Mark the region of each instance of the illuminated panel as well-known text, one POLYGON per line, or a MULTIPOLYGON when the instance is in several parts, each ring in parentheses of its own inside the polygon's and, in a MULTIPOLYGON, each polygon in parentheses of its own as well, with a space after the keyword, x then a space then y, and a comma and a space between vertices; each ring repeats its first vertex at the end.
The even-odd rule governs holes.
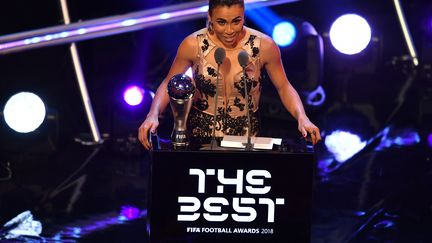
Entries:
MULTIPOLYGON (((207 1, 196 1, 194 2, 186 3, 136 12, 124 15, 90 20, 66 25, 62 25, 9 35, 0 37, 0 54, 4 54, 42 47, 63 44, 112 35, 134 31, 154 26, 160 25, 192 19, 206 17, 208 9, 207 1)), ((258 8, 263 7, 298 1, 298 0, 251 0, 245 1, 248 9, 258 8)))

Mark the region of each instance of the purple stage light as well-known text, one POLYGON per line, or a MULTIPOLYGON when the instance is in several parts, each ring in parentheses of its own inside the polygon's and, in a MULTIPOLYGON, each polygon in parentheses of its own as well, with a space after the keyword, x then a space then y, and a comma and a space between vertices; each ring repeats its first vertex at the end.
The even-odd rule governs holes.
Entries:
POLYGON ((428 136, 428 139, 427 137, 429 147, 431 147, 432 149, 432 134, 431 132, 428 136))
POLYGON ((138 208, 131 206, 122 206, 121 210, 120 215, 125 217, 126 220, 130 220, 137 219, 139 216, 140 218, 140 210, 138 208))
POLYGON ((126 103, 131 106, 135 106, 139 105, 143 101, 145 90, 142 88, 138 86, 134 85, 126 88, 123 94, 123 98, 126 103))

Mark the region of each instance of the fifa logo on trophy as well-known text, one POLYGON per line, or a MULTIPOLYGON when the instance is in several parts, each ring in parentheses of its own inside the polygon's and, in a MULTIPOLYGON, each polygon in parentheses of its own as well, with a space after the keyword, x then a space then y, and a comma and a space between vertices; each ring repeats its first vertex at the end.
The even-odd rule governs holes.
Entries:
POLYGON ((174 147, 175 148, 188 146, 189 142, 189 137, 187 129, 187 121, 188 115, 192 105, 192 98, 194 94, 195 88, 190 77, 186 75, 182 74, 175 74, 169 81, 167 87, 168 93, 170 97, 170 104, 172 111, 174 119, 174 125, 173 130, 171 136, 171 140, 174 147))

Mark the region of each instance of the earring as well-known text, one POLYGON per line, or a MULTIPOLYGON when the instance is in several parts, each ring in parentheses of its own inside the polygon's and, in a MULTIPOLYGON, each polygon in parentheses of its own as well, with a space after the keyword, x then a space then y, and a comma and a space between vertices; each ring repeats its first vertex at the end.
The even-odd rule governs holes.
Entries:
POLYGON ((213 24, 211 21, 208 23, 208 27, 206 28, 208 28, 208 32, 211 34, 213 34, 213 24))

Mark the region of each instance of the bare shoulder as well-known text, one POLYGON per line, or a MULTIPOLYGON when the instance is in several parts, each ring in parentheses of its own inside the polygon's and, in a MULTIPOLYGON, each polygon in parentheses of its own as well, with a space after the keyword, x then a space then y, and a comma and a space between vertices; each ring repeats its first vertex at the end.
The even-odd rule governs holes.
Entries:
POLYGON ((184 44, 188 46, 193 46, 198 47, 197 36, 205 33, 205 29, 201 29, 197 31, 196 31, 189 35, 183 40, 182 44, 184 44))
POLYGON ((280 52, 279 48, 273 39, 269 36, 263 33, 259 32, 261 37, 260 52, 261 59, 263 62, 265 64, 271 61, 271 60, 275 60, 279 58, 280 56, 280 52))
POLYGON ((269 36, 260 31, 251 28, 247 28, 251 35, 259 36, 261 39, 261 48, 265 48, 274 47, 276 45, 272 38, 269 36))
POLYGON ((257 30, 251 28, 247 28, 251 35, 259 36, 261 40, 260 45, 260 51, 261 57, 262 59, 266 59, 266 56, 271 56, 275 54, 275 52, 278 52, 278 47, 274 41, 271 37, 257 30))
POLYGON ((270 36, 263 34, 261 42, 261 49, 265 52, 269 51, 272 52, 279 50, 278 46, 277 45, 273 39, 270 36))
POLYGON ((191 60, 195 58, 198 54, 198 48, 197 35, 203 32, 202 30, 199 30, 187 36, 182 42, 179 47, 178 51, 178 55, 179 55, 186 58, 191 60))

